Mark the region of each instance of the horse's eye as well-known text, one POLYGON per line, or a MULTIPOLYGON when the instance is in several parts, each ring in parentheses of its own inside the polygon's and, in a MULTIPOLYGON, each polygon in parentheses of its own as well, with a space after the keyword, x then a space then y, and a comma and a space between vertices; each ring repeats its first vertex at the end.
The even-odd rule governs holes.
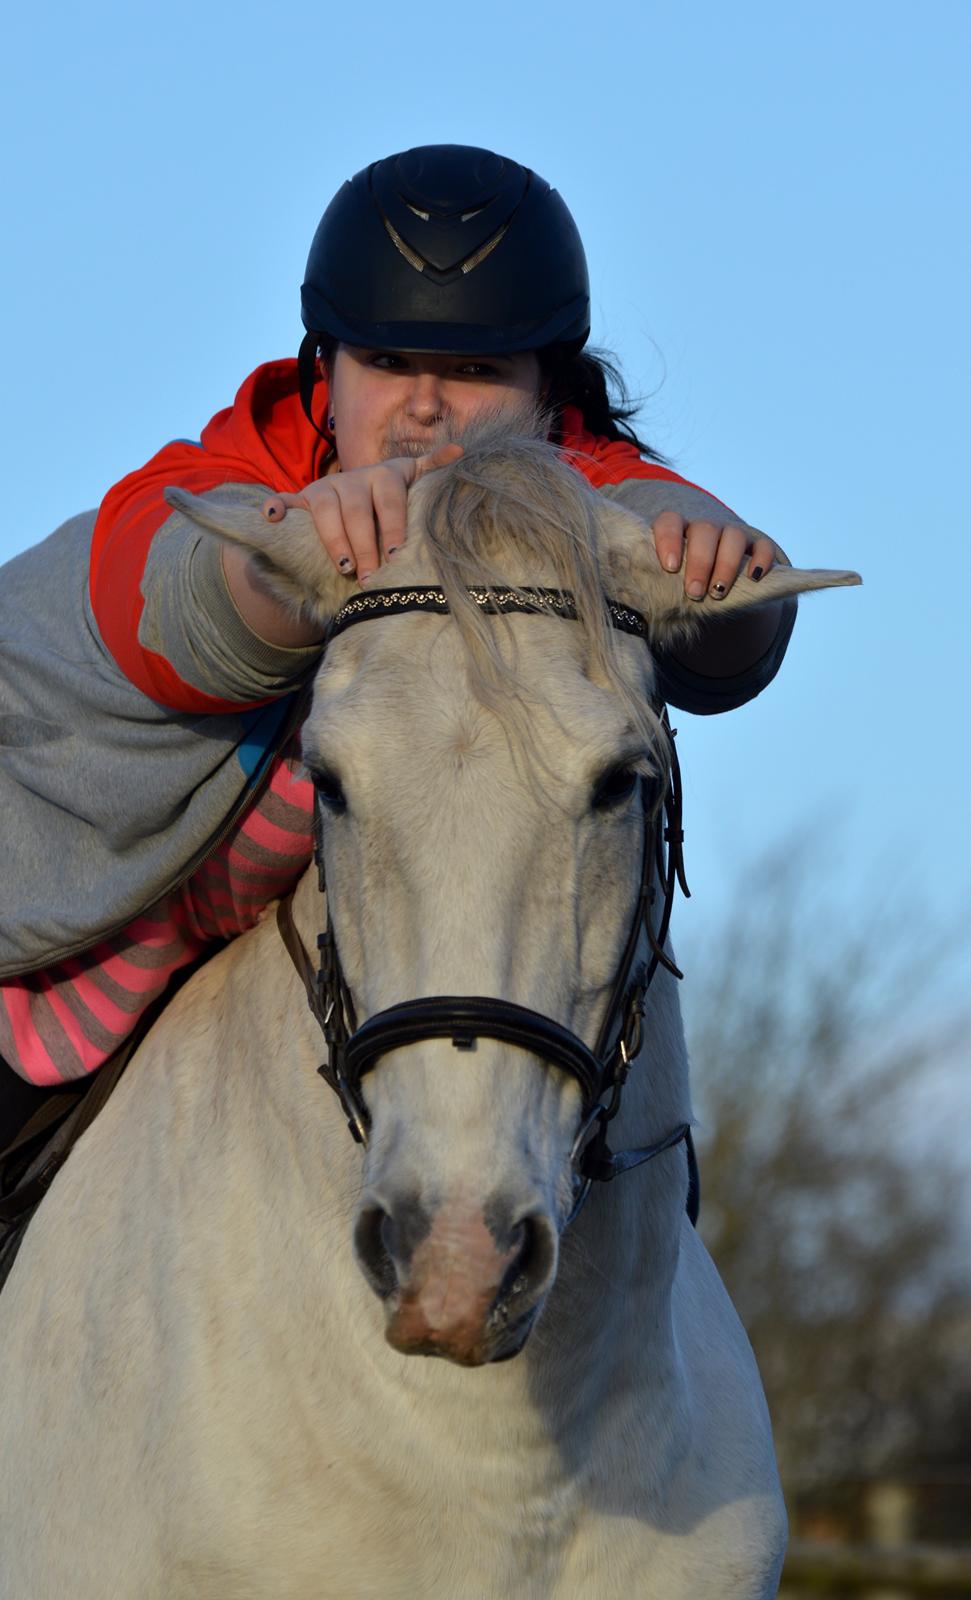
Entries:
POLYGON ((340 782, 334 773, 326 769, 317 769, 311 774, 315 791, 322 804, 328 809, 335 812, 341 812, 347 809, 347 802, 340 782))
POLYGON ((632 766, 622 764, 607 771, 595 787, 591 803, 594 810, 606 810, 618 807, 631 796, 637 786, 639 774, 632 766))

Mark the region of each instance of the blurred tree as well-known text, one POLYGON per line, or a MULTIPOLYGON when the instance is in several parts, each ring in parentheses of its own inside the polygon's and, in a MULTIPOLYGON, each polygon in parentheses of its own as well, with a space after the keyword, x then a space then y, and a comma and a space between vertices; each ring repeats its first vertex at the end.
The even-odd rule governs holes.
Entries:
POLYGON ((961 1142, 931 1138, 929 1115, 953 1072, 968 1055, 958 1030, 929 1024, 922 1001, 945 940, 933 950, 911 907, 881 905, 851 925, 818 897, 817 886, 828 878, 809 848, 789 847, 741 877, 729 921, 699 948, 678 951, 689 976, 685 994, 702 1179, 701 1231, 753 1341, 769 1400, 783 1480, 790 1491, 840 1479, 914 1469, 932 1455, 971 1463, 971 1278, 964 1267, 970 1233, 961 1142))

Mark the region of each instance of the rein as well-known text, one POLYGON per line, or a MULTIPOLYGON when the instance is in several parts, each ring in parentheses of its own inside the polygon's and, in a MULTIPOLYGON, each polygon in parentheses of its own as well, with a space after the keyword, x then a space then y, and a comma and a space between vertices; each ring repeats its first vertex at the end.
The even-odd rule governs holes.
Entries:
MULTIPOLYGON (((640 1048, 647 991, 659 965, 680 979, 683 975, 664 950, 677 886, 688 896, 683 864, 682 790, 673 732, 664 707, 660 714, 670 753, 662 803, 652 806, 642 781, 644 824, 641 874, 636 907, 594 1049, 562 1024, 537 1012, 495 997, 444 996, 400 1002, 357 1024, 354 1002, 342 970, 326 898, 324 931, 316 938, 321 963, 316 971, 292 919, 293 890, 277 906, 277 921, 282 940, 304 985, 311 1011, 324 1033, 328 1058, 318 1071, 339 1098, 354 1139, 366 1147, 371 1120, 361 1088, 363 1076, 389 1051, 430 1038, 450 1038, 455 1050, 471 1050, 480 1036, 516 1045, 574 1077, 582 1093, 582 1121, 570 1155, 578 1193, 569 1220, 577 1215, 594 1181, 604 1182, 686 1142, 693 1187, 697 1183, 689 1125, 680 1123, 654 1144, 613 1153, 608 1144, 608 1127, 620 1109, 623 1089, 640 1048), (656 899, 655 874, 661 885, 660 912, 656 931, 651 918, 656 899), (643 932, 650 952, 647 962, 635 965, 643 932)), ((448 614, 448 601, 440 587, 378 590, 353 597, 337 613, 327 633, 326 643, 354 624, 380 616, 420 611, 448 614)), ((573 596, 553 589, 469 589, 468 593, 486 613, 548 613, 576 619, 573 596)), ((649 627, 639 612, 608 599, 611 626, 647 640, 649 627)), ((319 890, 326 895, 322 807, 319 795, 315 799, 315 857, 319 890)))

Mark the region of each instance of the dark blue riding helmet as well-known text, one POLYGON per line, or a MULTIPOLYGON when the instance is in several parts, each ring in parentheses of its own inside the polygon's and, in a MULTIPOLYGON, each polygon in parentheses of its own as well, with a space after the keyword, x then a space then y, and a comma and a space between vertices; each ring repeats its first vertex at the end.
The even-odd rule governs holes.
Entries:
POLYGON ((580 349, 589 335, 589 288, 585 255, 575 223, 559 194, 531 170, 486 150, 456 145, 419 147, 372 164, 343 185, 326 210, 311 246, 301 297, 304 327, 354 345, 425 352, 508 353, 564 344, 580 349))
POLYGON ((301 293, 302 318, 307 334, 300 352, 301 392, 308 410, 319 344, 336 341, 364 347, 427 353, 500 354, 556 347, 578 352, 588 339, 590 323, 589 285, 585 255, 576 225, 561 196, 533 171, 487 150, 458 145, 431 145, 408 150, 372 164, 344 183, 327 208, 313 238, 301 293))

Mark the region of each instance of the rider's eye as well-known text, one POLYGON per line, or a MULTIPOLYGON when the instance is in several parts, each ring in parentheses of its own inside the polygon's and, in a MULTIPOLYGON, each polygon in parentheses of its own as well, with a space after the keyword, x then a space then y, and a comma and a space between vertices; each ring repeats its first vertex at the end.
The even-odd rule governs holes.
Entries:
POLYGON ((622 764, 607 771, 601 778, 595 788, 592 799, 592 807, 596 810, 608 810, 619 806, 631 796, 637 786, 639 775, 636 769, 630 765, 622 764))
POLYGON ((322 804, 330 811, 341 812, 347 809, 347 802, 341 785, 335 774, 326 769, 317 769, 311 774, 315 791, 322 804))

